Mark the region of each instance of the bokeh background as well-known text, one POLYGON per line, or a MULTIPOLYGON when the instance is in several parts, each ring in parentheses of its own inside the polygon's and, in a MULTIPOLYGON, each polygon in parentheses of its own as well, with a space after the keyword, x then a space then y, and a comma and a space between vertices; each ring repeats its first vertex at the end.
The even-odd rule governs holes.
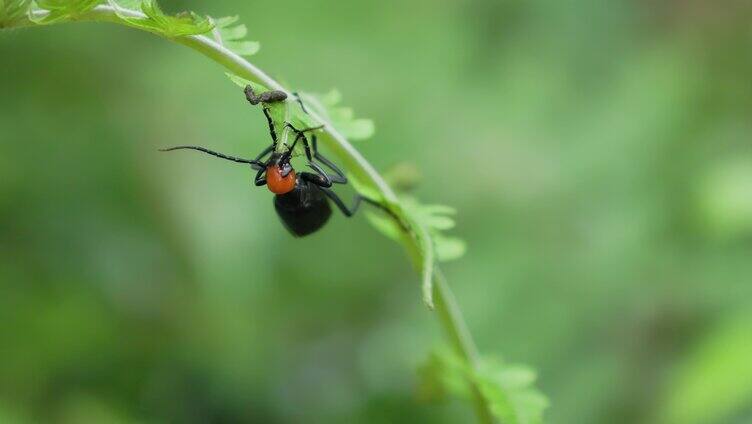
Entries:
MULTIPOLYGON (((444 267, 482 352, 536 367, 539 388, 551 398, 547 418, 551 423, 752 423, 752 6, 748 1, 432 0, 357 2, 295 0, 278 2, 162 1, 168 11, 190 9, 215 16, 239 14, 263 49, 252 61, 293 88, 322 92, 338 87, 357 114, 377 121, 377 136, 356 146, 381 171, 403 162, 415 163, 423 175, 417 194, 426 202, 454 205, 460 210, 455 234, 469 242, 467 256, 444 267)), ((107 24, 73 24, 0 33, 0 423, 240 422, 259 423, 472 423, 470 406, 457 400, 436 404, 419 401, 415 368, 442 339, 434 317, 421 304, 417 278, 400 248, 369 227, 365 219, 335 216, 325 230, 305 239, 292 239, 276 220, 269 192, 251 187, 252 174, 244 167, 189 153, 158 154, 157 147, 196 143, 231 154, 251 156, 269 142, 264 120, 216 65, 192 51, 138 31, 107 24)))

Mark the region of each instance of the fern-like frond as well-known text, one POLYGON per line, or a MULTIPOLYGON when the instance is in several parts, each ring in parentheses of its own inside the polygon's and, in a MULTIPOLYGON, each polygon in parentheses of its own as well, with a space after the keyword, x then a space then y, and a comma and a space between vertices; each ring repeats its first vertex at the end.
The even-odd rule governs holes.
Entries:
POLYGON ((471 391, 468 382, 473 382, 487 403, 494 418, 505 424, 542 424, 543 414, 548 405, 547 399, 534 386, 537 374, 527 366, 509 364, 497 358, 483 358, 479 360, 477 366, 473 367, 449 349, 439 349, 431 354, 428 359, 418 370, 420 379, 419 394, 422 399, 436 401, 443 400, 449 395, 465 398, 471 398, 471 391))
POLYGON ((341 106, 342 94, 337 90, 332 90, 325 94, 300 93, 300 97, 306 105, 314 110, 341 132, 341 134, 350 139, 355 140, 362 140, 372 137, 375 131, 375 127, 373 121, 369 119, 355 118, 352 108, 341 106))
POLYGON ((49 12, 47 15, 41 18, 31 18, 36 24, 45 24, 54 23, 61 20, 68 19, 74 19, 78 16, 89 11, 102 2, 99 0, 37 0, 31 4, 33 9, 45 10, 49 12))
POLYGON ((239 55, 244 56, 251 56, 258 52, 260 48, 260 42, 246 40, 247 32, 247 27, 243 24, 238 24, 239 16, 229 16, 224 18, 213 19, 214 27, 211 34, 212 38, 219 44, 239 55))
POLYGON ((108 0, 108 3, 113 6, 120 19, 131 26, 167 37, 172 38, 190 35, 204 34, 212 30, 214 26, 209 18, 201 16, 193 12, 182 12, 175 15, 171 15, 164 13, 155 0, 108 0), (143 17, 134 17, 129 14, 123 13, 126 10, 132 10, 138 7, 145 16, 143 17))
POLYGON ((31 2, 30 0, 0 0, 0 28, 8 26, 12 26, 14 21, 27 15, 31 2))

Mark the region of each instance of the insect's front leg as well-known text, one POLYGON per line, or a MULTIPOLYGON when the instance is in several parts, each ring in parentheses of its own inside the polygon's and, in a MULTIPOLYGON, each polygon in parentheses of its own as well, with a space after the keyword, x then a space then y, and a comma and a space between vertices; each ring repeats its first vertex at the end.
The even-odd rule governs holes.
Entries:
POLYGON ((271 145, 266 148, 254 159, 258 164, 252 164, 252 168, 257 171, 265 168, 268 161, 268 157, 266 160, 261 160, 266 156, 273 152, 276 146, 276 143, 272 143, 271 145))
MULTIPOLYGON (((302 140, 304 147, 305 153, 311 167, 328 182, 344 184, 347 183, 347 179, 343 172, 330 161, 318 152, 317 147, 317 138, 315 134, 312 136, 313 144, 313 148, 312 150, 307 138, 303 132, 299 131, 294 143, 290 149, 291 153, 299 139, 302 140), (327 174, 313 159, 317 159, 334 171, 336 175, 327 174)), ((292 125, 286 124, 291 128, 296 131, 292 125)), ((330 185, 323 185, 327 187, 330 185)))
POLYGON ((278 140, 273 121, 266 107, 263 107, 262 109, 265 116, 267 120, 270 135, 273 141, 273 146, 276 146, 278 140))
POLYGON ((263 186, 267 184, 266 175, 265 177, 266 170, 266 166, 258 171, 255 177, 254 182, 255 186, 263 186))

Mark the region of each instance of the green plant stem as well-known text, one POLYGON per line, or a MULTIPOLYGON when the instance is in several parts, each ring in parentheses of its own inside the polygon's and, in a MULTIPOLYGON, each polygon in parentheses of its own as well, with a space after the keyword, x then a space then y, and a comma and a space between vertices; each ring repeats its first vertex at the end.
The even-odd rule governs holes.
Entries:
MULTIPOLYGON (((455 350, 473 369, 477 368, 479 357, 477 348, 454 295, 441 270, 436 267, 434 275, 435 308, 442 325, 455 350)), ((485 397, 481 393, 479 387, 473 382, 469 382, 474 408, 480 423, 494 423, 495 421, 485 397)))
MULTIPOLYGON (((477 368, 478 352, 455 298, 442 272, 436 266, 434 276, 434 291, 436 311, 439 316, 441 324, 456 351, 471 367, 477 368)), ((170 40, 196 50, 240 77, 255 81, 272 89, 286 92, 289 96, 293 95, 286 88, 241 56, 226 48, 209 34, 205 35, 195 35, 170 38, 170 40)), ((308 113, 317 121, 324 123, 324 131, 334 143, 327 143, 348 164, 350 169, 357 177, 377 190, 391 208, 399 207, 397 197, 387 183, 365 158, 360 154, 340 132, 314 111, 308 113)), ((138 11, 120 8, 116 11, 112 6, 100 5, 74 18, 58 21, 62 22, 79 21, 104 22, 127 24, 119 18, 118 14, 134 18, 142 18, 146 16, 138 11)), ((495 422, 487 402, 474 381, 469 381, 475 409, 479 422, 486 424, 495 422)), ((7 24, 7 28, 32 26, 36 24, 27 18, 7 24)), ((47 11, 33 11, 35 17, 43 18, 47 11)))

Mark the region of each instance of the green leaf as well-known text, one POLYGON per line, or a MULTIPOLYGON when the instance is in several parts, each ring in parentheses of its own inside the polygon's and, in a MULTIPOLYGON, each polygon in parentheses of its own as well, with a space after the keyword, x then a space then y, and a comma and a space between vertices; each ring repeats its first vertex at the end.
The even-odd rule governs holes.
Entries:
POLYGON ((467 249, 466 244, 463 240, 455 237, 449 237, 439 233, 435 233, 433 237, 435 245, 436 254, 438 262, 444 262, 454 260, 460 258, 465 254, 467 249))
POLYGON ((260 42, 245 40, 247 33, 247 27, 243 24, 236 24, 239 19, 238 16, 222 17, 214 20, 214 29, 211 34, 215 40, 226 48, 241 56, 251 56, 258 52, 260 48, 260 42))
POLYGON ((227 72, 226 75, 229 79, 239 87, 244 88, 250 84, 254 91, 258 93, 268 91, 269 89, 263 85, 250 80, 245 79, 234 74, 227 72))
POLYGON ((434 215, 453 215, 457 213, 456 209, 452 207, 444 205, 437 205, 426 205, 422 206, 422 210, 427 214, 434 215))
POLYGON ((353 187, 359 194, 372 200, 377 201, 383 202, 383 198, 380 192, 372 186, 368 186, 362 183, 356 176, 352 174, 348 174, 347 177, 349 182, 353 187))
POLYGON ((421 250, 422 258, 422 290, 423 300, 427 307, 432 310, 434 309, 433 294, 433 279, 435 260, 435 255, 433 241, 428 232, 424 230, 422 226, 419 226, 417 232, 417 240, 421 250))
POLYGON ((387 237, 395 241, 400 241, 402 235, 402 231, 398 224, 392 219, 381 215, 377 215, 369 212, 366 216, 371 225, 378 231, 387 237))
MULTIPOLYGON (((143 1, 144 0, 115 0, 116 3, 119 7, 132 10, 141 10, 141 5, 143 1)), ((110 4, 114 3, 113 1, 109 1, 110 4)))
POLYGON ((155 0, 142 0, 140 3, 140 9, 147 16, 143 18, 133 18, 122 13, 122 9, 127 9, 136 6, 136 2, 132 1, 114 0, 108 0, 111 5, 115 8, 117 14, 122 20, 131 26, 171 38, 192 35, 203 34, 212 30, 214 26, 210 20, 206 17, 199 16, 193 12, 182 12, 176 15, 169 15, 164 13, 155 0), (121 3, 126 4, 131 7, 121 6, 121 3))
POLYGON ((456 259, 462 256, 465 252, 465 243, 458 238, 448 237, 443 234, 443 231, 453 228, 456 225, 454 219, 448 216, 456 213, 456 209, 443 205, 424 205, 419 203, 416 199, 402 195, 401 202, 407 214, 415 224, 424 227, 433 241, 435 248, 438 261, 444 261, 456 259))
POLYGON ((92 9, 103 1, 101 0, 36 0, 35 4, 39 9, 49 11, 47 15, 41 18, 34 18, 30 16, 31 20, 38 24, 50 24, 65 19, 73 18, 92 9))
POLYGON ((526 366, 514 365, 507 365, 497 359, 489 359, 481 362, 475 374, 475 379, 482 394, 486 399, 494 416, 503 423, 516 424, 538 424, 543 422, 543 413, 548 405, 548 401, 533 385, 536 379, 535 372, 526 366))
POLYGON ((505 424, 538 424, 543 422, 543 413, 549 402, 534 386, 536 375, 529 367, 507 364, 498 359, 486 358, 480 360, 475 370, 455 353, 447 349, 440 349, 430 355, 427 361, 418 369, 419 379, 418 391, 420 398, 428 400, 443 400, 449 395, 464 398, 470 398, 469 383, 477 386, 495 418, 505 424))
POLYGON ((10 25, 14 21, 26 15, 31 4, 31 0, 0 0, 0 28, 10 25))
MULTIPOLYGON (((464 255, 466 248, 465 242, 458 238, 444 235, 443 231, 452 228, 455 224, 454 220, 447 216, 456 212, 453 208, 442 205, 422 205, 414 198, 407 196, 400 196, 399 201, 401 216, 407 223, 411 231, 410 235, 414 242, 417 250, 415 260, 416 266, 422 275, 422 293, 424 302, 429 308, 433 309, 433 274, 436 261, 447 261, 456 259, 464 255)), ((398 241, 403 240, 402 236, 403 230, 394 220, 379 216, 368 215, 369 222, 380 232, 388 237, 398 241)), ((357 191, 365 195, 362 188, 355 185, 357 191)))
POLYGON ((354 118, 354 113, 352 109, 340 105, 342 97, 338 90, 333 90, 328 93, 322 95, 309 93, 300 93, 301 99, 306 106, 314 110, 319 114, 343 135, 348 139, 359 140, 370 138, 375 133, 375 128, 374 123, 370 119, 354 118))
POLYGON ((429 354, 428 359, 417 369, 418 377, 418 384, 417 389, 419 398, 426 401, 446 401, 450 395, 466 398, 470 396, 466 380, 468 373, 465 365, 461 358, 447 349, 439 349, 429 354))

